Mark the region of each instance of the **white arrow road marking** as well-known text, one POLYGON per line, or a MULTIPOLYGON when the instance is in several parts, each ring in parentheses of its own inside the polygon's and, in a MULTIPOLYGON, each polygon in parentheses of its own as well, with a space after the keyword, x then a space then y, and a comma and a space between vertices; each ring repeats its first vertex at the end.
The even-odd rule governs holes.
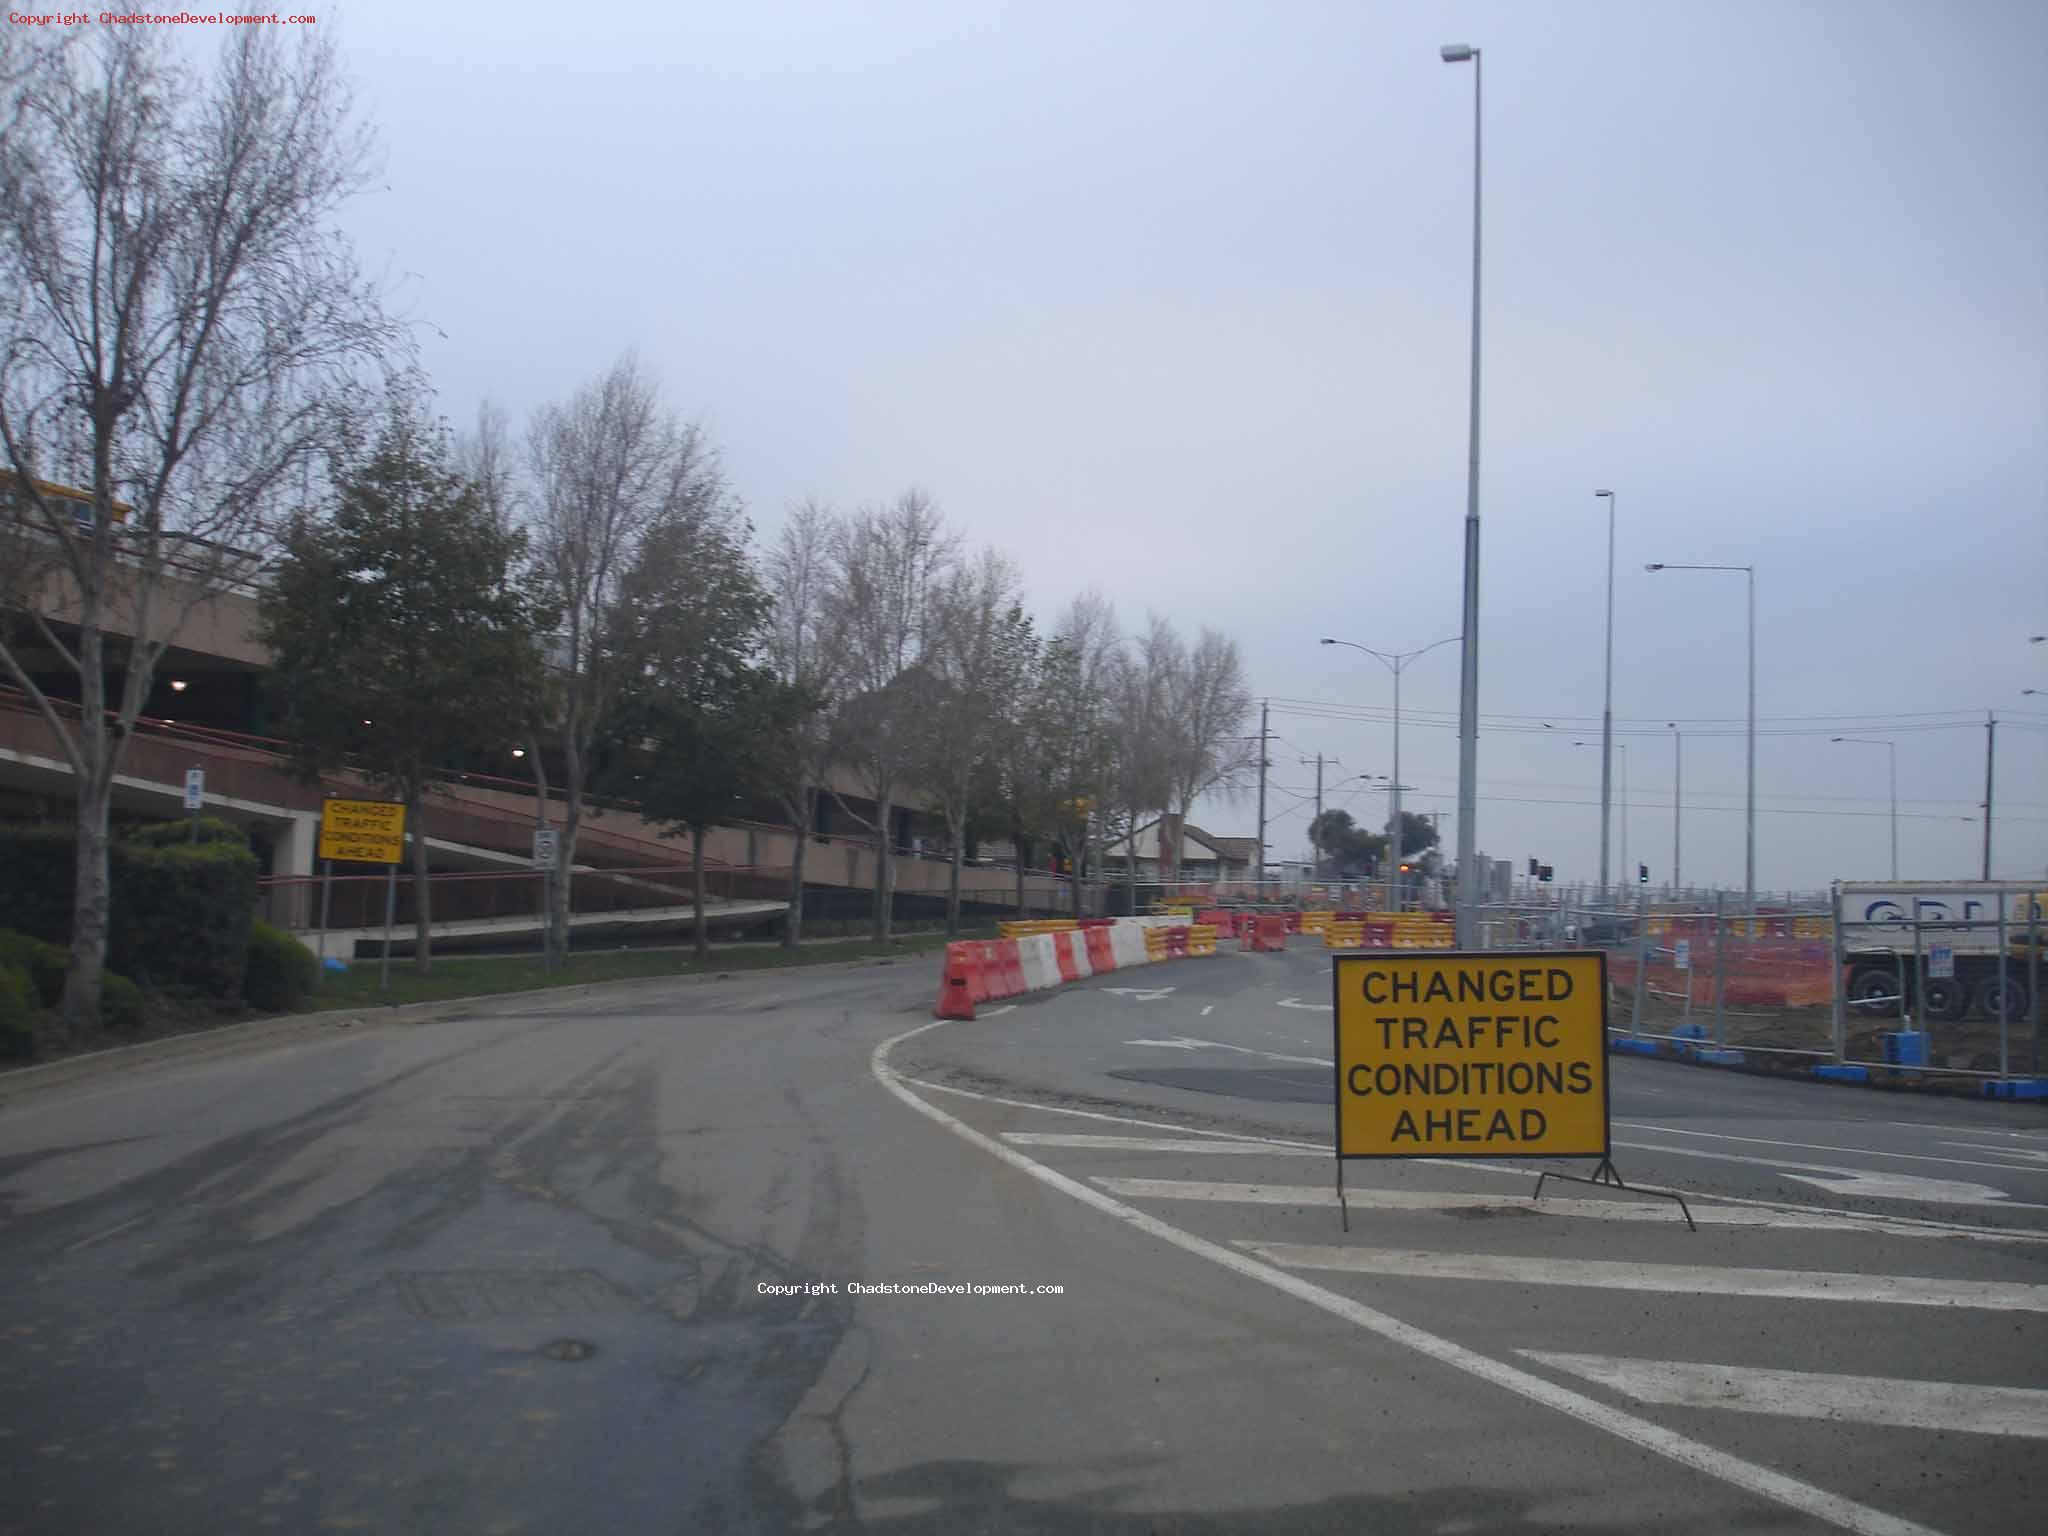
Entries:
POLYGON ((1235 1244, 1281 1267, 1416 1278, 1455 1279, 1680 1294, 1707 1294, 2048 1313, 2048 1286, 1905 1276, 1650 1264, 1618 1261, 1568 1260, 1336 1246, 1240 1242, 1235 1244))
POLYGON ((1389 1315, 1356 1300, 1160 1220, 1061 1173, 979 1131, 915 1093, 887 1061, 894 1047, 945 1023, 936 1020, 881 1041, 870 1054, 870 1074, 890 1094, 922 1116, 1030 1178, 1136 1230, 1312 1306, 1381 1339, 1565 1415, 1665 1459, 1860 1536, 1933 1536, 1931 1528, 1836 1494, 1690 1438, 1389 1315))
POLYGON ((1298 998, 1290 997, 1279 1001, 1277 1006, 1306 1011, 1332 1011, 1333 1005, 1329 1003, 1318 1003, 1304 1001, 1298 998))
POLYGON ((1215 1006, 1214 1004, 1204 1005, 1201 1011, 1201 1016, 1206 1017, 1212 1012, 1215 1006))
POLYGON ((1167 1039, 1141 1039, 1123 1042, 1128 1045, 1183 1049, 1209 1049, 1251 1055, 1280 1062, 1327 1067, 1333 1066, 1332 1059, 1269 1052, 1231 1044, 1180 1036, 1167 1039))
POLYGON ((2048 1206, 2011 1200, 2005 1191, 1974 1183, 1921 1178, 1828 1165, 1818 1165, 1696 1149, 1616 1140, 1614 1146, 1693 1158, 1749 1164, 1775 1169, 1789 1178, 1838 1193, 1880 1199, 1923 1201, 1928 1203, 1991 1206, 2015 1210, 2040 1210, 2048 1206))
POLYGON ((1145 1002, 1159 1000, 1169 996, 1177 989, 1173 987, 1147 988, 1113 986, 1095 989, 1102 993, 1131 997, 1137 1001, 1145 1002))
POLYGON ((1606 1357, 1572 1353, 1517 1350, 1525 1358, 1601 1384, 1642 1402, 1884 1426, 2048 1439, 2048 1392, 2032 1389, 1606 1357))
MULTIPOLYGON (((1346 1203, 1354 1209, 1440 1214, 1456 1211, 1482 1211, 1511 1215, 1667 1224, 1680 1218, 1667 1203, 1638 1203, 1615 1199, 1558 1197, 1541 1200, 1475 1193, 1346 1189, 1346 1203)), ((1334 1207, 1339 1204, 1333 1185, 1245 1184, 1139 1178, 1092 1177, 1089 1182, 1126 1199, 1186 1200, 1231 1203, 1334 1207)), ((1952 1238, 1958 1234, 1938 1228, 1856 1222, 1824 1211, 1804 1214, 1755 1208, 1708 1205, 1696 1200, 1690 1205, 1697 1225, 1833 1232, 1872 1231, 1888 1236, 1952 1238)), ((1252 1144, 1224 1148, 1249 1154, 1271 1152, 1271 1147, 1252 1144)))
MULTIPOLYGON (((1939 1156, 1833 1144, 1816 1144, 1682 1129, 1658 1124, 1614 1120, 1612 1124, 1623 1128, 1655 1132, 1660 1134, 1711 1139, 1756 1145, 1782 1147, 1965 1166, 2005 1170, 2009 1165, 1972 1160, 1954 1159, 1939 1156)), ((2030 1152, 2016 1149, 2006 1155, 2032 1157, 2048 1164, 2048 1152, 2030 1152)), ((1950 1146, 1971 1144, 1941 1143, 1950 1146)))
POLYGON ((1323 1158, 1329 1154, 1306 1148, 1278 1148, 1253 1142, 1158 1138, 1062 1133, 1004 1132, 1001 1138, 1012 1145, 1126 1151, 1148 1151, 1204 1154, 1273 1155, 1323 1158))

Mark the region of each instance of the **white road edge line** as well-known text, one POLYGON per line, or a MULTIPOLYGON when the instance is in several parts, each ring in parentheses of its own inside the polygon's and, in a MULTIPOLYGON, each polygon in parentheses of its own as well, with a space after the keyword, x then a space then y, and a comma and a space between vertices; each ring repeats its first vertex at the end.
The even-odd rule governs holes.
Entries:
POLYGON ((923 1116, 1020 1172, 1142 1232, 1307 1303, 1371 1333, 1687 1467, 1860 1536, 1935 1536, 1931 1528, 1840 1496, 1694 1440, 1390 1316, 1312 1282, 1166 1223, 1042 1164, 974 1128, 912 1092, 887 1063, 893 1047, 948 1021, 931 1021, 883 1040, 871 1052, 870 1072, 884 1089, 923 1116))
POLYGON ((1601 1384, 1640 1402, 1883 1426, 2042 1439, 2048 1438, 2048 1390, 1754 1368, 1517 1349, 1524 1358, 1601 1384))
POLYGON ((1054 1133, 1003 1132, 1000 1139, 1012 1145, 1088 1150, 1230 1155, 1320 1157, 1328 1155, 1316 1149, 1286 1149, 1234 1141, 1134 1137, 1130 1136, 1054 1133))
MULTIPOLYGON (((1845 1231, 1865 1231, 1888 1235, 1900 1227, 1922 1228, 1937 1234, 1963 1236, 1979 1240, 2023 1244, 2048 1243, 2048 1232, 1993 1227, 1884 1213, 1852 1211, 1794 1201, 1777 1201, 1715 1193, 1676 1190, 1669 1186, 1637 1182, 1628 1187, 1633 1190, 1683 1194, 1720 1205, 1745 1207, 1832 1219, 1845 1231)), ((1309 1147, 1328 1157, 1333 1145, 1212 1130, 1010 1098, 914 1078, 901 1079, 916 1088, 1029 1111, 1281 1148, 1309 1147)), ((1543 1170, 1480 1161, 1416 1158, 1418 1164, 1532 1180, 1543 1170)))
MULTIPOLYGON (((1654 1123, 1617 1120, 1610 1123, 1617 1127, 1687 1137, 1714 1139, 1756 1145, 1840 1153, 2009 1171, 2025 1171, 2010 1164, 1889 1151, 1881 1149, 1810 1143, 1689 1130, 1654 1123)), ((2034 1151, 2030 1156, 2040 1158, 2048 1155, 2034 1151)), ((2032 1170, 2048 1173, 2048 1167, 2032 1170)))

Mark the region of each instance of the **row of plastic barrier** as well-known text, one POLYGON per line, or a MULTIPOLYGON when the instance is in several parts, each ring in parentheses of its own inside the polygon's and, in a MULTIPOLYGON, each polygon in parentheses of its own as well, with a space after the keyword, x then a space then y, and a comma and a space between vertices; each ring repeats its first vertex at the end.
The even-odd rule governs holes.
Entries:
POLYGON ((1215 955, 1217 935, 1214 927, 1158 918, 1096 921, 1002 939, 957 941, 948 945, 934 1015, 944 1019, 973 1019, 976 1004, 1058 986, 1098 974, 1188 956, 1215 955))

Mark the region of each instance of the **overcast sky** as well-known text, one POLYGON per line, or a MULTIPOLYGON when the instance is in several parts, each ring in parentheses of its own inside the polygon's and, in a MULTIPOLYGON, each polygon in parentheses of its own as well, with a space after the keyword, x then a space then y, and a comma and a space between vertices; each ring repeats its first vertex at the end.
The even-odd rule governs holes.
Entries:
MULTIPOLYGON (((348 6, 322 15, 384 140, 387 182, 349 216, 366 256, 398 276, 448 416, 464 424, 487 393, 521 419, 637 345, 681 410, 705 422, 763 533, 806 494, 849 506, 923 484, 969 537, 1014 554, 1042 617, 1094 584, 1134 630, 1148 608, 1237 637, 1256 693, 1340 710, 1274 704, 1273 854, 1302 852, 1315 753, 1339 758, 1328 779, 1391 770, 1390 679, 1369 657, 1316 645, 1321 634, 1403 651, 1458 632, 1468 402, 1473 68, 1438 62, 1445 41, 1484 49, 1486 150, 1479 847, 1590 880, 1598 853, 1599 730, 1606 517, 1596 487, 1619 493, 1614 708, 1629 775, 1628 859, 1669 876, 1674 719, 1686 737, 1683 868, 1688 880, 1742 883, 1744 614, 1741 576, 1643 571, 1649 560, 1758 566, 1759 885, 1807 888, 1886 872, 1886 753, 1830 734, 1896 741, 1903 875, 1972 878, 1979 869, 1987 710, 1999 711, 1994 873, 2027 878, 2048 869, 2048 653, 2048 466, 2048 12, 2037 0, 1496 4, 1250 3, 638 3, 348 6)), ((1403 777, 1455 842, 1457 646, 1420 659, 1404 680, 1403 777)), ((1330 799, 1376 824, 1386 796, 1346 783, 1330 799)), ((1250 833, 1250 801, 1204 810, 1213 831, 1250 833)))

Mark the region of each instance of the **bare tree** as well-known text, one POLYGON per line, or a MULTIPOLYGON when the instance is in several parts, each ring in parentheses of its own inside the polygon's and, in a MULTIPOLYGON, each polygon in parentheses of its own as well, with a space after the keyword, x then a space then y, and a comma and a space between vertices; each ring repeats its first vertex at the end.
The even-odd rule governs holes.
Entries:
POLYGON ((818 798, 832 770, 840 748, 838 703, 845 672, 845 657, 836 632, 838 610, 833 598, 832 554, 839 525, 829 506, 813 499, 791 506, 778 538, 763 560, 763 580, 774 605, 767 638, 767 662, 781 683, 799 694, 783 738, 773 743, 767 766, 779 800, 794 829, 789 906, 783 933, 784 948, 797 948, 801 942, 805 858, 817 819, 818 798))
POLYGON ((958 932, 961 876, 971 812, 987 787, 991 754, 1007 750, 1005 722, 1014 717, 1032 646, 1031 623, 1022 608, 1022 582, 1014 562, 998 551, 985 548, 974 562, 951 570, 935 596, 931 670, 938 684, 933 708, 923 716, 917 780, 937 801, 946 822, 950 847, 947 934, 958 932))
POLYGON ((1109 699, 1120 644, 1114 609, 1100 593, 1091 589, 1073 600, 1061 614, 1041 663, 1031 731, 1041 789, 1043 825, 1071 863, 1073 912, 1083 912, 1082 884, 1088 869, 1093 835, 1107 813, 1112 781, 1114 735, 1109 716, 1109 699))
POLYGON ((0 667, 38 708, 74 776, 78 832, 71 959, 63 1010, 74 1023, 97 1013, 109 914, 108 819, 112 782, 160 659, 196 607, 259 570, 295 476, 325 442, 335 398, 349 390, 367 360, 404 345, 333 220, 371 170, 370 136, 350 122, 350 97, 333 51, 308 28, 288 47, 271 28, 237 28, 202 78, 162 28, 103 28, 85 45, 26 62, 10 49, 0 128, 0 440, 10 474, 0 525, 0 667), (76 720, 59 710, 48 677, 76 678, 76 720))
POLYGON ((1234 786, 1246 768, 1256 764, 1257 752, 1244 732, 1252 702, 1236 643, 1213 628, 1204 627, 1197 642, 1172 673, 1167 712, 1169 774, 1176 817, 1172 853, 1173 878, 1177 880, 1184 857, 1185 825, 1196 800, 1209 791, 1234 786))
POLYGON ((838 528, 832 549, 834 622, 845 665, 846 760, 875 809, 872 819, 847 811, 874 833, 877 858, 873 936, 880 942, 889 935, 894 884, 893 851, 895 809, 918 753, 918 732, 933 689, 926 664, 933 638, 934 596, 955 559, 957 543, 932 497, 913 487, 886 508, 864 508, 838 528))
POLYGON ((661 403, 659 385, 629 350, 602 376, 575 392, 565 404, 543 406, 529 426, 527 445, 531 482, 530 537, 558 624, 552 647, 557 734, 563 761, 564 810, 547 936, 550 959, 558 964, 567 951, 573 862, 596 740, 606 727, 639 655, 632 608, 621 601, 624 585, 649 538, 670 521, 702 514, 731 500, 716 454, 695 424, 685 424, 661 403))
POLYGON ((1130 645, 1118 645, 1111 664, 1109 700, 1113 740, 1110 802, 1126 848, 1125 872, 1128 910, 1137 912, 1138 832, 1149 814, 1166 809, 1172 796, 1171 733, 1168 711, 1176 673, 1185 666, 1185 652, 1170 621, 1150 614, 1145 634, 1130 645))

